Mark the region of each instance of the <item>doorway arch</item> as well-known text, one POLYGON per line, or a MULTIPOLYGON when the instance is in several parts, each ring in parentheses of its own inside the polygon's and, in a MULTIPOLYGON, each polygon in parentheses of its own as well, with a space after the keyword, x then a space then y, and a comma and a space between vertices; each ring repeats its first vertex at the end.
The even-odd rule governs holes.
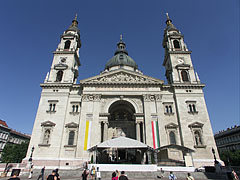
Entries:
POLYGON ((128 137, 134 139, 136 139, 136 128, 134 114, 136 111, 134 107, 130 102, 122 100, 118 100, 110 105, 108 112, 110 115, 108 122, 109 120, 109 134, 110 138, 113 138, 123 136, 128 137))

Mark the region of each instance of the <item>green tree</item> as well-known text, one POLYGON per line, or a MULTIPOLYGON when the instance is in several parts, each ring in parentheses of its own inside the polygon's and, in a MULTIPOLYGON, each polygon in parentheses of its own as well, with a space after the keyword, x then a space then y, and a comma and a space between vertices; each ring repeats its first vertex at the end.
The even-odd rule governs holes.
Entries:
POLYGON ((6 145, 2 153, 2 162, 7 163, 9 162, 14 163, 19 163, 21 162, 23 158, 25 158, 27 152, 28 146, 29 143, 27 142, 28 143, 16 144, 6 144, 6 145))
POLYGON ((220 154, 221 161, 222 160, 224 161, 225 165, 230 166, 230 165, 233 166, 238 166, 240 163, 240 150, 236 150, 238 151, 225 151, 221 153, 220 154))

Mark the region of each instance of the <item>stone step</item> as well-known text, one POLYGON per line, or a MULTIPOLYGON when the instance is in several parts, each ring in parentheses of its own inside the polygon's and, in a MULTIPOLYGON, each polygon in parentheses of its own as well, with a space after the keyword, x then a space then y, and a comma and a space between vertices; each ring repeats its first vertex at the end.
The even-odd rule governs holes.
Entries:
MULTIPOLYGON (((161 175, 161 173, 159 171, 155 172, 143 172, 125 171, 125 173, 129 178, 130 179, 159 179, 156 177, 161 175)), ((195 179, 199 179, 203 180, 208 179, 217 179, 215 180, 227 179, 226 174, 227 173, 214 173, 196 172, 191 172, 191 174, 195 179)), ((61 178, 64 179, 70 177, 81 177, 81 175, 83 171, 83 169, 67 170, 61 170, 60 168, 59 173, 61 178)), ((101 178, 104 179, 111 179, 112 175, 112 172, 108 171, 104 171, 106 172, 101 172, 101 178)), ((186 178, 187 174, 187 172, 172 172, 177 176, 178 180, 179 178, 182 179, 186 178)), ((40 173, 40 170, 38 169, 33 171, 33 177, 38 177, 40 173)), ((44 175, 46 178, 50 173, 51 175, 51 170, 46 169, 44 175)), ((166 171, 162 174, 164 178, 167 178, 169 176, 169 172, 167 171, 166 171)), ((22 177, 27 177, 28 175, 28 173, 24 174, 23 173, 22 177)))

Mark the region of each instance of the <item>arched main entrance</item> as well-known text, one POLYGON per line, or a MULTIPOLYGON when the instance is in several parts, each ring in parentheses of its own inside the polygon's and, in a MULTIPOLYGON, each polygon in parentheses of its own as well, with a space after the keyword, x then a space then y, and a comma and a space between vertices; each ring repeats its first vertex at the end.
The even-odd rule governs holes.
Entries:
POLYGON ((117 137, 124 136, 132 139, 136 139, 136 129, 135 120, 134 116, 135 110, 132 104, 128 102, 123 100, 119 100, 119 101, 113 103, 109 108, 109 110, 110 116, 108 121, 109 123, 108 135, 109 139, 111 139, 117 137))

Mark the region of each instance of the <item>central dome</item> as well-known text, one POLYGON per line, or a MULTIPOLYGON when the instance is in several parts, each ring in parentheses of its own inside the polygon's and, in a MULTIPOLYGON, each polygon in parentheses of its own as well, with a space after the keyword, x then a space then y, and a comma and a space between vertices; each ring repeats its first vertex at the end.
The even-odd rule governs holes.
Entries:
POLYGON ((110 59, 106 64, 105 67, 106 69, 110 68, 114 66, 122 66, 124 65, 132 67, 136 69, 138 68, 137 64, 136 63, 131 57, 124 53, 119 53, 117 54, 110 59))
POLYGON ((126 49, 125 48, 125 44, 122 40, 122 36, 120 36, 120 40, 118 44, 117 45, 117 50, 116 50, 114 55, 107 63, 106 62, 105 69, 109 69, 115 66, 120 67, 118 66, 122 67, 125 66, 132 67, 134 69, 138 69, 138 67, 135 61, 129 56, 128 57, 128 53, 126 49))

